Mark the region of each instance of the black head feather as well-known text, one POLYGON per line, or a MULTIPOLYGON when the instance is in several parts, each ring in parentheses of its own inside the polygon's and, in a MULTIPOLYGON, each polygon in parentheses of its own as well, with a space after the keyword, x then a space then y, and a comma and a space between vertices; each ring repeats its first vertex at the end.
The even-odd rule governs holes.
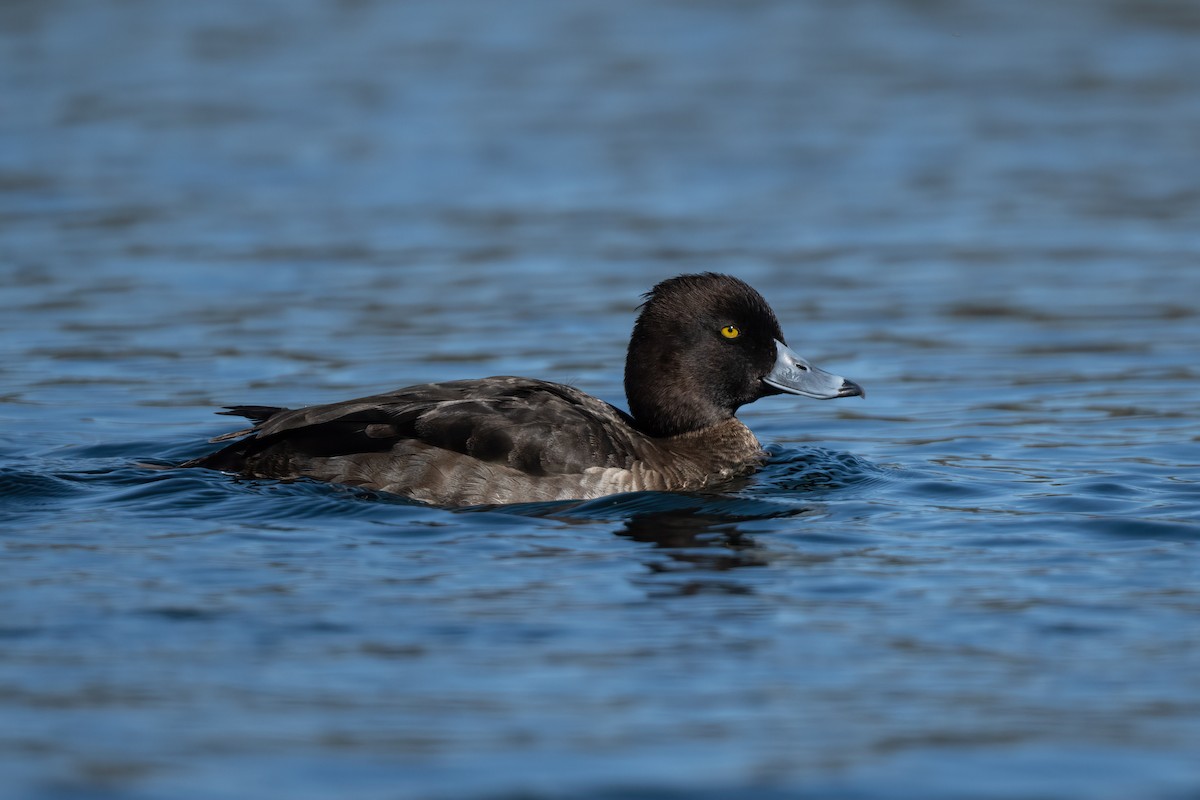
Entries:
POLYGON ((775 340, 785 341, 773 311, 759 293, 738 278, 714 273, 680 275, 657 284, 647 295, 631 337, 625 369, 625 387, 631 413, 640 428, 653 436, 670 436, 701 429, 732 417, 738 408, 774 391, 761 381, 774 365, 776 354, 775 340), (721 332, 731 325, 738 333, 730 339, 721 332))

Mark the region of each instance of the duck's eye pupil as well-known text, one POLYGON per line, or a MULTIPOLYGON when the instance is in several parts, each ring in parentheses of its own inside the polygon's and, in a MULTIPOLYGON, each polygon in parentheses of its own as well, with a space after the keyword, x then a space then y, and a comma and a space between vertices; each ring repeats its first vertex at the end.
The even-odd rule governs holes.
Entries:
POLYGON ((730 339, 737 338, 740 334, 740 329, 732 325, 727 325, 721 329, 721 333, 725 338, 730 339))

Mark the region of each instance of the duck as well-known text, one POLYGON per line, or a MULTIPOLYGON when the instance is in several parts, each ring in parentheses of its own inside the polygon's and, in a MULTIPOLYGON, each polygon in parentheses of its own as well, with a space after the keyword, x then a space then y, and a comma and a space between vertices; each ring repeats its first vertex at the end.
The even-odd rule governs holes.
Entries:
POLYGON ((245 417, 253 426, 215 437, 213 443, 233 442, 179 466, 212 469, 257 479, 312 479, 396 495, 427 504, 451 508, 588 499, 626 492, 703 492, 760 469, 767 455, 757 438, 735 415, 742 406, 781 393, 823 400, 866 395, 860 384, 818 368, 788 347, 776 316, 763 297, 744 280, 711 272, 679 275, 657 283, 644 296, 628 345, 624 374, 628 413, 569 385, 525 377, 503 376, 422 384, 355 399, 294 409, 253 405, 228 406, 218 413, 245 417))

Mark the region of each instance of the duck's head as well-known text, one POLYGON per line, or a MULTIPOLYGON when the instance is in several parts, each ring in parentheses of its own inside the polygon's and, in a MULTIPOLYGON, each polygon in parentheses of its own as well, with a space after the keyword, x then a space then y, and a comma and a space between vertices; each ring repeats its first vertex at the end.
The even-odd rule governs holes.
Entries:
POLYGON ((654 436, 670 436, 701 429, 731 418, 739 407, 768 395, 787 393, 822 399, 864 395, 863 389, 854 382, 818 369, 787 347, 776 316, 759 293, 739 279, 718 273, 681 275, 659 283, 648 292, 631 337, 625 368, 625 386, 631 414, 642 430, 654 436))

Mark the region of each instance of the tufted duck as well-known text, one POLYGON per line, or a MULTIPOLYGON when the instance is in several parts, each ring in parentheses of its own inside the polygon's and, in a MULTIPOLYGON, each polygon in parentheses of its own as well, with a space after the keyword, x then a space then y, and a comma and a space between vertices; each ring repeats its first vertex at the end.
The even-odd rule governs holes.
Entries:
POLYGON ((383 491, 446 507, 587 498, 638 490, 685 491, 703 489, 754 470, 765 457, 759 441, 734 415, 739 407, 768 395, 787 393, 822 399, 864 395, 860 385, 816 368, 788 348, 775 315, 759 293, 742 281, 723 274, 681 275, 658 283, 646 296, 628 348, 624 379, 630 414, 569 386, 521 377, 495 377, 420 385, 364 398, 297 409, 237 405, 223 412, 252 419, 254 427, 220 436, 214 442, 238 440, 216 452, 183 464, 266 478, 306 477, 383 491))

